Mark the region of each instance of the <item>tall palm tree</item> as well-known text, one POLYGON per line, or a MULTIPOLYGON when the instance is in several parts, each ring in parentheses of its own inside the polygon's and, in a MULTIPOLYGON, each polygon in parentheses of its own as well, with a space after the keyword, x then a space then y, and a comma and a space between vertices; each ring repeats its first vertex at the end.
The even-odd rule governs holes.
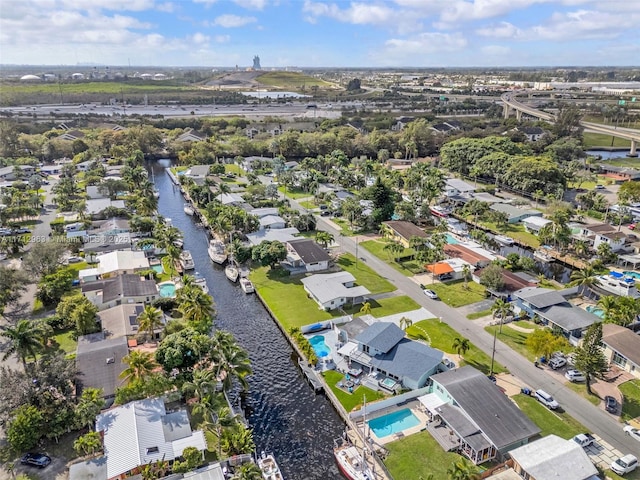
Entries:
POLYGON ((3 362, 12 355, 16 355, 20 360, 25 371, 27 367, 27 358, 31 357, 36 361, 36 356, 43 348, 43 340, 46 334, 42 325, 37 322, 22 319, 18 322, 15 327, 7 326, 3 332, 0 332, 0 336, 4 337, 7 341, 7 346, 3 358, 3 362))
POLYGON ((334 237, 331 233, 324 231, 318 231, 316 234, 316 241, 321 244, 322 244, 324 248, 327 248, 329 244, 330 244, 334 241, 334 237))
POLYGON ((497 316, 501 319, 500 326, 500 333, 502 333, 502 325, 507 316, 511 313, 512 309, 511 304, 503 299, 499 297, 494 303, 491 309, 493 318, 497 316))
POLYGON ((596 273, 593 267, 587 264, 583 269, 579 270, 575 270, 571 273, 569 286, 571 287, 576 286, 580 287, 581 294, 584 295, 586 290, 590 292, 590 288, 595 284, 596 280, 596 273))
POLYGON ((142 381, 150 375, 152 371, 158 367, 152 353, 134 350, 122 359, 122 362, 128 366, 120 375, 120 376, 126 384, 142 381))
POLYGON ((205 395, 215 392, 216 384, 215 371, 208 369, 196 368, 193 372, 193 377, 191 381, 188 381, 183 384, 181 389, 184 394, 193 394, 193 397, 200 401, 205 395))
POLYGON ((232 478, 232 480, 262 480, 263 478, 262 473, 260 469, 256 464, 252 463, 247 463, 242 465, 237 469, 232 478))
POLYGON ((464 288, 468 290, 468 281, 471 273, 470 266, 469 264, 465 263, 463 266, 462 270, 462 274, 464 282, 464 288))
POLYGON ((454 462, 447 471, 447 475, 449 480, 479 480, 481 476, 477 467, 463 458, 458 461, 454 462))
POLYGON ((252 430, 244 427, 245 426, 239 424, 233 428, 227 429, 223 432, 221 441, 223 450, 230 456, 246 453, 252 453, 255 449, 255 445, 252 434, 252 430))
POLYGON ((222 435, 223 429, 235 427, 238 421, 238 415, 234 415, 228 406, 224 406, 211 414, 204 422, 202 426, 204 430, 212 433, 216 436, 218 443, 218 459, 222 458, 222 435))
POLYGON ((189 287, 185 286, 177 291, 177 295, 176 300, 178 304, 178 311, 183 314, 184 320, 188 322, 199 323, 211 319, 215 312, 214 303, 211 296, 204 293, 202 289, 194 285, 189 287))
POLYGON ((605 321, 613 321, 616 315, 616 311, 618 308, 618 297, 611 295, 601 296, 596 305, 604 311, 604 317, 605 321))
POLYGON ((137 319, 139 326, 141 330, 147 333, 149 338, 154 338, 154 334, 155 330, 163 326, 163 314, 161 310, 150 305, 146 305, 143 310, 140 314, 137 319))
POLYGON ((464 355, 470 348, 470 341, 466 338, 455 337, 453 342, 452 347, 462 359, 464 355))

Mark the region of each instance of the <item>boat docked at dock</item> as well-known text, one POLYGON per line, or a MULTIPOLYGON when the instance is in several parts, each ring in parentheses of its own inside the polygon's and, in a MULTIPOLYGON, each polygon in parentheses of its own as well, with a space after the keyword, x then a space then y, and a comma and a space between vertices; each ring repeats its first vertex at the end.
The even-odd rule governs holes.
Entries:
POLYGON ((445 207, 441 206, 432 206, 428 208, 430 212, 433 216, 441 218, 447 218, 452 212, 451 210, 445 207))
POLYGON ((596 276, 594 286, 602 290, 615 295, 636 298, 640 298, 640 293, 637 289, 635 279, 620 272, 610 271, 608 275, 604 275, 596 276))
POLYGON ((374 480, 374 476, 357 447, 348 443, 344 443, 343 445, 334 448, 334 455, 340 470, 344 476, 351 480, 374 480))
POLYGON ((202 289, 205 294, 208 294, 209 292, 208 286, 205 277, 200 274, 200 273, 196 272, 193 279, 193 283, 202 289))
POLYGON ((255 291, 254 285, 252 283, 249 279, 245 277, 241 277, 239 281, 241 289, 247 294, 254 293, 255 291))
POLYGON ((274 456, 271 454, 268 455, 263 452, 258 460, 258 465, 261 471, 264 480, 283 480, 283 476, 277 463, 274 456))
POLYGON ((541 248, 542 249, 535 250, 533 254, 533 258, 541 262, 546 263, 550 263, 554 261, 555 260, 545 249, 541 248))
POLYGON ((191 254, 188 250, 183 250, 180 255, 179 261, 181 266, 184 271, 192 270, 195 268, 195 264, 191 254))
POLYGON ((226 261, 228 256, 226 252, 224 243, 218 240, 213 239, 209 241, 208 254, 211 260, 215 263, 221 265, 226 261))
POLYGON ((237 267, 233 263, 229 263, 225 268, 225 275, 230 281, 234 282, 234 283, 238 281, 239 275, 239 271, 237 267))
POLYGON ((507 236, 501 235, 494 235, 494 240, 499 243, 506 246, 512 246, 515 242, 513 238, 507 236))
POLYGON ((183 207, 184 213, 185 213, 190 216, 193 216, 195 212, 195 211, 192 205, 188 203, 185 203, 183 207))

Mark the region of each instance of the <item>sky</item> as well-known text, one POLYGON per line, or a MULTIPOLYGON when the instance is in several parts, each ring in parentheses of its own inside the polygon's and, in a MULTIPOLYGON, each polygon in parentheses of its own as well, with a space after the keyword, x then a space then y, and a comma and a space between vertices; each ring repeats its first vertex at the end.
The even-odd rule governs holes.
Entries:
POLYGON ((0 63, 32 65, 136 65, 216 67, 251 66, 254 55, 260 55, 262 68, 303 67, 419 67, 626 66, 640 65, 640 0, 209 0, 0 0, 0 63))

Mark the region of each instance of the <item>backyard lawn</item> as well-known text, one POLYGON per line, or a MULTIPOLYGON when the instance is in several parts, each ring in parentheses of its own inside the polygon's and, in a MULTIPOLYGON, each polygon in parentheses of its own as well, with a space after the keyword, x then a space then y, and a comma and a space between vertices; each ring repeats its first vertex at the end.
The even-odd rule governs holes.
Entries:
POLYGON ((354 275, 357 284, 364 286, 373 294, 395 291, 396 287, 388 281, 379 275, 367 265, 363 262, 360 261, 356 263, 355 257, 350 254, 344 254, 339 257, 337 262, 342 269, 354 275))
POLYGON ((480 221, 479 223, 486 228, 495 233, 506 235, 533 248, 537 248, 540 246, 540 242, 537 236, 531 233, 527 232, 522 224, 509 224, 505 226, 498 226, 496 223, 484 221, 480 221))
POLYGON ((314 203, 311 201, 300 201, 299 204, 304 208, 309 210, 313 210, 318 208, 318 206, 314 203))
MULTIPOLYGON (((430 319, 415 323, 406 329, 408 336, 412 338, 420 338, 426 340, 431 347, 441 350, 446 353, 453 354, 457 353, 453 348, 453 343, 455 338, 464 338, 447 324, 437 319, 430 319)), ((462 365, 471 365, 486 374, 490 373, 491 365, 491 358, 471 343, 469 350, 463 354, 462 365)), ((494 364, 494 373, 501 373, 507 371, 505 367, 496 362, 494 364)))
POLYGON ((281 186, 277 189, 287 197, 295 200, 308 197, 313 196, 311 193, 301 190, 302 189, 290 188, 288 189, 283 186, 281 186))
POLYGON ((620 385, 619 389, 623 396, 621 419, 624 421, 632 419, 640 416, 640 380, 631 380, 620 385))
POLYGON ((480 311, 471 313, 466 315, 467 319, 473 320, 485 317, 493 314, 491 309, 487 309, 480 311))
POLYGON ((336 384, 345 377, 344 375, 335 371, 330 370, 323 373, 323 376, 329 387, 338 399, 347 412, 350 412, 363 404, 365 398, 368 403, 384 398, 384 396, 381 392, 372 390, 368 387, 360 386, 351 394, 337 387, 336 384))
POLYGON ((455 308, 485 300, 485 287, 470 280, 467 283, 466 289, 463 280, 458 280, 444 283, 441 282, 424 285, 429 289, 434 291, 443 302, 452 307, 455 308))
MULTIPOLYGON (((405 262, 401 261, 400 263, 396 262, 393 256, 390 252, 384 251, 384 247, 389 243, 387 242, 376 240, 368 240, 360 243, 359 245, 404 275, 411 276, 420 273, 424 270, 419 267, 415 261, 409 260, 405 262)), ((405 248, 405 250, 400 254, 400 258, 410 257, 413 250, 405 248)))
POLYGON ((389 456, 383 461, 394 478, 406 480, 419 480, 428 478, 431 473, 434 479, 448 479, 447 471, 455 461, 460 460, 461 456, 450 452, 445 452, 427 431, 423 431, 384 445, 389 451, 389 456))
POLYGON ((541 430, 540 436, 546 436, 550 434, 554 434, 565 439, 569 439, 578 434, 586 432, 586 428, 565 412, 561 413, 552 411, 545 407, 533 397, 522 394, 518 394, 513 397, 519 407, 541 430))
MULTIPOLYGON (((50 343, 46 349, 46 353, 64 352, 65 356, 74 355, 76 354, 77 340, 73 338, 74 329, 67 329, 69 330, 60 331, 51 337, 50 343)), ((42 355, 38 355, 39 358, 42 355)))
MULTIPOLYGON (((376 300, 371 298, 368 302, 370 305, 371 310, 370 314, 377 318, 399 313, 416 310, 421 308, 414 300, 407 296, 395 296, 376 300)), ((347 313, 357 316, 366 313, 360 311, 363 305, 357 305, 351 308, 345 309, 347 313)))
POLYGON ((502 326, 502 331, 500 334, 500 326, 489 326, 485 327, 485 330, 492 335, 497 331, 497 339, 508 345, 509 347, 528 359, 533 363, 536 359, 536 355, 529 350, 525 345, 526 340, 530 334, 512 328, 507 324, 502 326))

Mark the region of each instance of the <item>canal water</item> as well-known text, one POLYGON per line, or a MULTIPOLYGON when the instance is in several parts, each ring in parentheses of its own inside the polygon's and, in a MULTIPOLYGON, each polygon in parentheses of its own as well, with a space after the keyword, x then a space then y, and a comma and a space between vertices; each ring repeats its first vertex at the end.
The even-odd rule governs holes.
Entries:
POLYGON ((604 160, 619 158, 628 158, 627 155, 629 152, 629 148, 622 150, 615 150, 611 151, 609 150, 587 150, 585 153, 590 156, 599 157, 604 160))
POLYGON ((213 265, 207 254, 208 238, 204 229, 197 226, 193 218, 186 215, 183 210, 184 200, 178 188, 174 186, 164 168, 170 164, 163 160, 152 165, 156 185, 160 193, 158 212, 184 233, 184 248, 190 250, 196 265, 196 270, 206 278, 208 286, 216 304, 217 314, 216 327, 232 332, 241 346, 249 352, 253 371, 253 375, 248 378, 250 389, 243 403, 248 421, 253 430, 256 450, 274 454, 286 480, 323 480, 342 479, 333 457, 333 441, 342 435, 345 426, 325 396, 315 394, 302 377, 293 358, 293 351, 283 335, 255 295, 245 295, 237 284, 232 284, 225 276, 223 270, 213 265))

